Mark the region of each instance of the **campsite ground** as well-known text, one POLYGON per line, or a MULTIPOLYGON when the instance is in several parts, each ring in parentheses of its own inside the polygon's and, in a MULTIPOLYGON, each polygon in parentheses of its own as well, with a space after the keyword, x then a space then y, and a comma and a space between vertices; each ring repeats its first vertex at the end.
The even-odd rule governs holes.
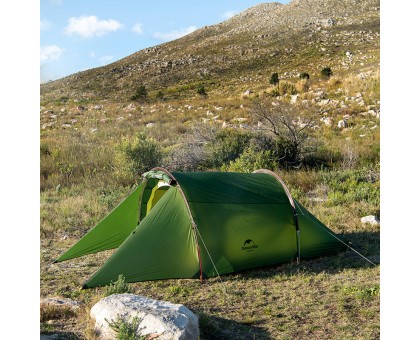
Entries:
MULTIPOLYGON (((254 339, 339 338, 372 339, 379 338, 379 266, 374 266, 353 252, 349 251, 338 255, 243 272, 207 280, 202 284, 197 280, 169 280, 129 284, 133 293, 183 304, 200 315, 201 339, 254 339)), ((89 316, 89 312, 94 303, 104 296, 105 288, 79 290, 82 283, 104 263, 112 251, 88 256, 58 264, 51 263, 89 229, 90 225, 99 219, 126 194, 125 190, 105 192, 80 186, 59 190, 49 190, 41 194, 42 217, 43 223, 41 245, 41 297, 60 296, 83 302, 81 309, 76 313, 58 309, 41 311, 41 331, 47 333, 59 333, 63 338, 94 339, 93 324, 89 316), (86 225, 84 229, 65 229, 51 230, 49 226, 65 224, 86 225)), ((350 241, 355 248, 375 263, 379 263, 379 227, 361 224, 359 216, 378 208, 378 182, 362 180, 379 169, 374 167, 369 169, 328 172, 328 176, 319 172, 315 173, 303 171, 281 174, 292 188, 300 188, 300 192, 295 190, 294 195, 345 241, 350 241), (329 200, 314 199, 314 188, 329 187, 329 200), (310 178, 318 182, 306 188, 305 183, 310 178), (359 183, 348 180, 357 174, 359 183), (334 186, 338 179, 341 186, 334 186)))

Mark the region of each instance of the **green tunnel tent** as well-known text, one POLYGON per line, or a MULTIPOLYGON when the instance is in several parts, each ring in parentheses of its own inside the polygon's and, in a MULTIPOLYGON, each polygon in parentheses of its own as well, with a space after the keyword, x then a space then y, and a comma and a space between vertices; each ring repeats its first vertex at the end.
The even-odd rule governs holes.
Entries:
POLYGON ((55 261, 59 262, 109 249, 118 248, 102 267, 84 284, 83 288, 102 286, 115 281, 121 273, 128 282, 176 278, 205 278, 255 268, 336 253, 347 248, 331 231, 293 198, 282 180, 273 172, 262 169, 252 173, 207 172, 171 173, 160 167, 143 174, 143 181, 112 211, 88 233, 55 261))

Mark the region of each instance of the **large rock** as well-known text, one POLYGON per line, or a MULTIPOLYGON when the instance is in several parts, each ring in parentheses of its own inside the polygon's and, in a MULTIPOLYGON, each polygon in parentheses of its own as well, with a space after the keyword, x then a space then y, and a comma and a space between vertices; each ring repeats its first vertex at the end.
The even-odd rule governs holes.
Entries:
POLYGON ((120 319, 130 323, 136 317, 140 320, 139 324, 137 328, 137 335, 155 335, 154 339, 164 340, 175 339, 198 339, 199 335, 199 328, 198 317, 183 305, 156 300, 141 296, 132 294, 114 294, 102 299, 92 307, 90 315, 96 320, 95 329, 99 334, 101 339, 115 339, 115 333, 110 326, 108 322, 116 321, 120 319))

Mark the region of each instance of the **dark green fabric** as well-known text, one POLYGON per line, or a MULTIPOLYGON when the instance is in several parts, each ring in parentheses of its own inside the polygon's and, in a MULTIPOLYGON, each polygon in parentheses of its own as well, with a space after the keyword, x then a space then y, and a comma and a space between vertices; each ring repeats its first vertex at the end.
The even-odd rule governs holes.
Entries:
POLYGON ((203 266, 203 274, 209 277, 222 274, 289 261, 296 257, 296 230, 293 218, 293 212, 288 198, 282 186, 273 176, 263 173, 256 174, 207 172, 209 173, 173 173, 174 176, 183 190, 190 207, 199 232, 198 236, 203 266))
POLYGON ((117 279, 119 274, 123 274, 127 282, 174 278, 191 278, 198 275, 199 267, 198 256, 193 232, 185 203, 177 187, 171 187, 146 217, 141 222, 134 231, 102 267, 85 283, 84 288, 106 285, 117 279))
MULTIPOLYGON (((85 284, 85 288, 105 285, 117 279, 119 274, 123 274, 128 282, 173 278, 194 278, 199 276, 199 251, 202 263, 203 277, 209 277, 254 268, 289 262, 298 257, 297 235, 293 209, 283 187, 274 176, 267 173, 255 173, 251 174, 215 172, 199 173, 172 173, 176 180, 168 190, 156 190, 159 181, 169 181, 169 175, 161 171, 150 171, 141 185, 107 217, 58 260, 67 259, 102 250, 121 246, 110 258, 85 284), (141 220, 136 228, 140 209, 141 220), (148 201, 151 208, 148 213, 147 207, 148 201), (191 220, 190 213, 195 224, 191 220)), ((335 238, 335 234, 296 201, 300 240, 300 255, 302 259, 334 253, 346 249, 345 245, 335 238)))
POLYGON ((66 252, 59 257, 55 262, 59 262, 104 250, 117 248, 122 243, 138 224, 139 212, 139 198, 142 190, 145 184, 144 180, 135 190, 100 222, 66 252))
POLYGON ((235 204, 246 204, 253 203, 257 204, 274 203, 282 203, 289 204, 289 200, 282 187, 273 176, 263 173, 254 174, 250 173, 205 172, 198 173, 172 173, 178 183, 182 188, 189 202, 213 203, 211 202, 235 204))
POLYGON ((190 203, 199 234, 199 242, 203 266, 203 273, 209 277, 218 275, 210 259, 212 259, 219 274, 223 274, 253 268, 265 266, 277 263, 290 261, 296 256, 296 233, 290 204, 260 204, 190 203))

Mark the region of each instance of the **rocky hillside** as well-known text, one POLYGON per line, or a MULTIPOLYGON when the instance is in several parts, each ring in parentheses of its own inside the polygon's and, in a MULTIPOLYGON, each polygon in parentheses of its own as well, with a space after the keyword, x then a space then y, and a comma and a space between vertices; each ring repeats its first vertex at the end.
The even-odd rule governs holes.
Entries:
POLYGON ((160 91, 167 96, 175 95, 177 98, 190 96, 199 84, 204 84, 209 93, 230 95, 241 93, 250 87, 266 84, 271 72, 278 72, 282 79, 297 78, 301 72, 307 72, 313 77, 318 77, 321 67, 330 66, 336 75, 375 73, 379 68, 379 44, 380 16, 379 0, 294 0, 285 6, 277 2, 263 4, 253 7, 220 24, 204 27, 180 39, 145 49, 106 66, 77 73, 64 78, 41 85, 41 99, 44 103, 64 97, 73 99, 98 100, 106 99, 121 102, 128 100, 133 94, 140 83, 145 85, 151 93, 160 91))

